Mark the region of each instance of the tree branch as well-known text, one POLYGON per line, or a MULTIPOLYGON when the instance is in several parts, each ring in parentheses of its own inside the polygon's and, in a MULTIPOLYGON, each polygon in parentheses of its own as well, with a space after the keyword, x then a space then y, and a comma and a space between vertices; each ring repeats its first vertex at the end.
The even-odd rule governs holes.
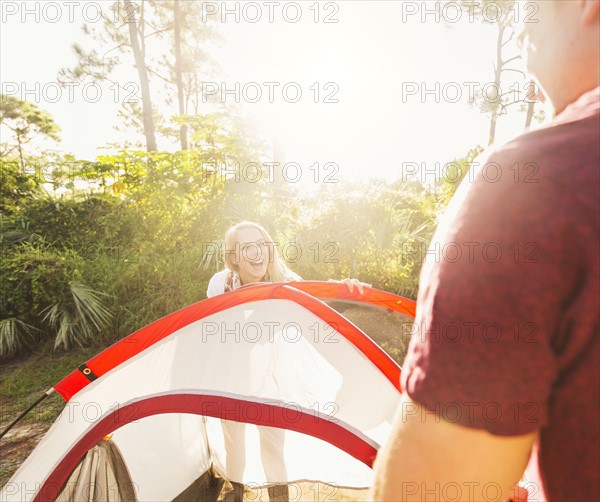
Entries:
POLYGON ((145 39, 161 33, 170 31, 172 30, 168 28, 164 28, 166 29, 157 30, 147 35, 144 35, 143 38, 145 39))
POLYGON ((518 55, 501 62, 501 65, 502 67, 507 64, 515 60, 521 59, 521 57, 522 56, 518 55))
POLYGON ((505 109, 512 105, 521 103, 525 102, 522 100, 518 100, 520 101, 515 101, 507 103, 501 103, 501 105, 500 105, 502 109, 505 109))
POLYGON ((142 0, 141 4, 140 13, 140 18, 137 24, 137 30, 136 30, 139 35, 141 50, 142 56, 145 62, 146 56, 146 50, 144 29, 145 21, 144 22, 145 14, 144 16, 145 10, 145 5, 144 0, 142 0))
POLYGON ((525 76, 525 73, 521 70, 516 69, 512 68, 503 68, 502 72, 506 71, 507 72, 511 71, 516 72, 524 76, 525 76))
POLYGON ((148 68, 148 72, 158 77, 167 83, 172 84, 174 84, 174 82, 163 76, 156 71, 149 67, 148 68))
MULTIPOLYGON (((510 25, 512 18, 510 11, 510 9, 509 8, 509 12, 500 22, 504 28, 508 27, 510 25)), ((513 28, 513 34, 514 32, 514 26, 513 28)))
POLYGON ((17 149, 17 145, 15 145, 10 148, 8 148, 11 145, 5 144, 7 148, 5 149, 0 151, 0 157, 4 157, 7 156, 15 150, 17 149))
POLYGON ((143 21, 146 25, 155 30, 159 30, 159 28, 155 26, 149 21, 143 21))
POLYGON ((102 56, 102 60, 103 62, 107 55, 107 54, 122 47, 131 47, 130 44, 124 43, 122 43, 106 51, 102 56))
POLYGON ((511 33, 510 37, 504 42, 501 45, 501 47, 503 47, 509 43, 514 37, 515 31, 514 33, 514 29, 511 33))

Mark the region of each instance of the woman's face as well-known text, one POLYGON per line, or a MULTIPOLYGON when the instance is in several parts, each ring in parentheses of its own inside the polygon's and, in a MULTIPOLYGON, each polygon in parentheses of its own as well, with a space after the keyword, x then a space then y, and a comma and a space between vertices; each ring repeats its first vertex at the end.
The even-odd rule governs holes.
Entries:
POLYGON ((257 228, 247 227, 237 231, 236 239, 235 260, 238 265, 240 278, 243 284, 262 281, 266 274, 268 265, 271 259, 270 247, 273 243, 266 242, 262 234, 257 228))

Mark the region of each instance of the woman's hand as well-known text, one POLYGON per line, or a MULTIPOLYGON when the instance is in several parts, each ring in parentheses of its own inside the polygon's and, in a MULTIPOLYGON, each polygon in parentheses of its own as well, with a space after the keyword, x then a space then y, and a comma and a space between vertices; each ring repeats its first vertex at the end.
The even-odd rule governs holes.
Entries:
POLYGON ((341 281, 334 281, 337 282, 345 283, 348 288, 350 293, 352 293, 354 289, 354 287, 356 287, 360 295, 364 294, 363 286, 371 287, 371 285, 366 283, 361 282, 357 279, 354 279, 346 278, 341 281))

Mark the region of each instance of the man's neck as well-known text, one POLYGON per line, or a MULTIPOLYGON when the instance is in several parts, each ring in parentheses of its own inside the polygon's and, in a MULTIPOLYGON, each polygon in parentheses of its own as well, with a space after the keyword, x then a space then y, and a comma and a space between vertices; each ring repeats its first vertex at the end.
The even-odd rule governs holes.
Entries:
POLYGON ((584 85, 578 86, 578 88, 567 94, 565 93, 558 96, 551 97, 550 99, 555 111, 555 115, 558 115, 563 112, 566 108, 575 103, 584 95, 597 89, 600 85, 598 81, 584 85))

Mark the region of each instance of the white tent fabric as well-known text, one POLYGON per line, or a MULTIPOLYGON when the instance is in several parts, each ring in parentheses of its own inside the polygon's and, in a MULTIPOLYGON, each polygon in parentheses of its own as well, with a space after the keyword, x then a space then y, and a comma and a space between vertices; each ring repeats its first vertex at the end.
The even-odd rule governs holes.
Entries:
POLYGON ((68 463, 69 455, 92 448, 103 435, 110 433, 125 461, 139 501, 172 500, 212 466, 226 479, 251 486, 307 480, 319 480, 341 486, 364 488, 371 484, 371 467, 338 447, 347 435, 376 450, 388 435, 400 392, 369 358, 324 319, 290 299, 264 299, 233 306, 186 325, 117 366, 76 393, 38 446, 2 490, 0 500, 8 502, 52 499, 61 487, 51 486, 52 474, 68 463), (325 430, 323 439, 295 430, 311 423, 310 430, 325 430), (331 437, 339 437, 338 445, 334 446, 331 437))

